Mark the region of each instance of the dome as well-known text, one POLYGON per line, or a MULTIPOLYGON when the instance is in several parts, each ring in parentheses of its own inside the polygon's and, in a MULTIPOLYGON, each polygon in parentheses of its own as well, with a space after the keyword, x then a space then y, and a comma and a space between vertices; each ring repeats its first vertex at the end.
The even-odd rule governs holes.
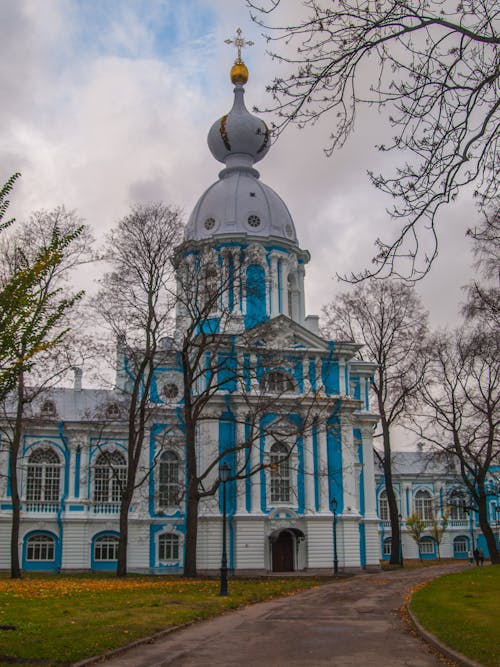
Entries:
POLYGON ((266 238, 271 237, 283 239, 290 244, 298 245, 294 223, 284 202, 273 190, 259 180, 259 172, 253 168, 253 164, 261 160, 268 152, 270 145, 270 133, 265 123, 246 109, 244 101, 244 85, 249 75, 243 62, 238 60, 231 70, 231 78, 234 84, 234 103, 229 113, 215 122, 210 129, 207 138, 209 149, 217 160, 225 164, 225 168, 219 174, 219 180, 207 189, 197 203, 189 219, 185 232, 185 241, 196 241, 231 235, 266 238))
POLYGON ((185 234, 186 240, 202 240, 221 235, 240 235, 244 234, 255 237, 280 237, 293 244, 298 244, 294 223, 286 205, 276 192, 259 180, 255 175, 254 170, 235 170, 229 169, 223 171, 221 179, 208 188, 198 201, 188 221, 185 234))
POLYGON ((230 112, 215 122, 209 131, 207 140, 209 148, 215 158, 220 162, 226 162, 230 156, 243 156, 247 158, 246 162, 251 164, 259 161, 267 154, 270 144, 270 134, 266 124, 256 116, 249 113, 244 104, 244 91, 241 84, 237 84, 234 89, 234 103, 230 112))

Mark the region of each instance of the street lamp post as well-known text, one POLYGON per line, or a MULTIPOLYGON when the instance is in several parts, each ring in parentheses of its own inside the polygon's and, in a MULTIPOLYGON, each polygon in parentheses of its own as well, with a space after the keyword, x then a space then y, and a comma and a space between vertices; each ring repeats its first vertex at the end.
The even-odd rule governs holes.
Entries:
POLYGON ((219 477, 223 490, 223 513, 222 536, 222 552, 220 572, 220 596, 228 596, 228 578, 227 555, 226 523, 226 484, 228 480, 230 472, 230 467, 224 462, 219 468, 219 477))
POLYGON ((334 576, 338 575, 338 564, 337 541, 337 534, 336 530, 337 520, 337 501, 334 497, 331 502, 334 517, 333 522, 333 536, 334 556, 333 563, 334 567, 333 568, 334 576))

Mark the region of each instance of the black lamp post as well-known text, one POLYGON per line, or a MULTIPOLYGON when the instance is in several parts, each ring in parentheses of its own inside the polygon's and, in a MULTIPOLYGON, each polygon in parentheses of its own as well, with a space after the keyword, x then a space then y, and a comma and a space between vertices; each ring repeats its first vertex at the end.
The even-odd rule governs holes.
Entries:
POLYGON ((228 464, 224 463, 219 468, 219 477, 223 490, 223 513, 222 536, 222 552, 220 572, 220 596, 228 596, 228 578, 227 555, 226 523, 226 482, 229 480, 230 468, 228 464))
POLYGON ((338 565, 337 542, 337 535, 336 531, 337 517, 337 501, 334 497, 331 502, 334 517, 333 522, 333 536, 334 556, 333 563, 334 567, 333 568, 334 576, 338 575, 338 565))
POLYGON ((402 525, 402 514, 398 514, 399 520, 399 532, 400 560, 400 566, 402 567, 404 566, 403 557, 403 546, 402 525))

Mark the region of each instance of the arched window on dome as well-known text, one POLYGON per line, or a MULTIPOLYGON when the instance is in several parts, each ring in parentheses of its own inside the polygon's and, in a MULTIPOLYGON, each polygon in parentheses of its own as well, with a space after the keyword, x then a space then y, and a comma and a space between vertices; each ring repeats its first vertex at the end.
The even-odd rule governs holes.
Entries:
POLYGON ((295 386, 293 380, 285 373, 281 371, 270 371, 263 376, 261 380, 261 387, 264 392, 275 393, 281 393, 293 391, 295 390, 295 386))
POLYGON ((31 453, 28 459, 27 473, 26 478, 26 501, 30 504, 28 508, 32 510, 45 511, 56 511, 60 497, 60 489, 61 467, 59 458, 51 447, 38 448, 31 453))

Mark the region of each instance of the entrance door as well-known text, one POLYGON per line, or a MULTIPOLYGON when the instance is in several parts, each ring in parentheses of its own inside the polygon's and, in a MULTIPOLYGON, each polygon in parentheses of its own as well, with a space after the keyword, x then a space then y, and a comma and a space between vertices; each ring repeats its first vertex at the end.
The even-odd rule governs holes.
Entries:
POLYGON ((272 565, 273 572, 286 572, 294 570, 293 563, 293 557, 294 541, 291 533, 287 531, 282 531, 272 545, 272 565))

